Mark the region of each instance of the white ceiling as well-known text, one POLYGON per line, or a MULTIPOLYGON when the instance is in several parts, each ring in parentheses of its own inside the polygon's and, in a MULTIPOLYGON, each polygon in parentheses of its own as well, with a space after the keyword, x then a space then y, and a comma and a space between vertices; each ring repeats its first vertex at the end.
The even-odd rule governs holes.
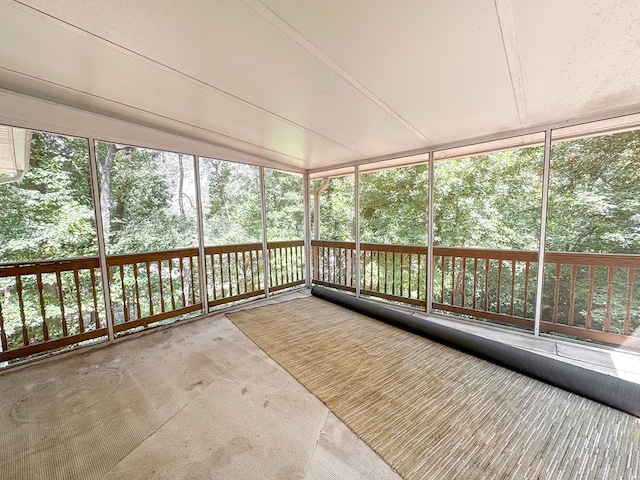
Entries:
MULTIPOLYGON (((429 0, 347 0, 298 1, 288 0, 206 0, 183 2, 172 0, 0 0, 0 89, 137 124, 144 127, 256 157, 276 165, 313 170, 395 156, 403 152, 419 153, 440 145, 569 120, 621 111, 640 111, 640 3, 636 0, 429 0)), ((0 101, 0 118, 19 118, 6 113, 0 101)), ((98 131, 105 138, 115 138, 111 131, 98 131)), ((27 115, 37 124, 37 110, 27 115)))

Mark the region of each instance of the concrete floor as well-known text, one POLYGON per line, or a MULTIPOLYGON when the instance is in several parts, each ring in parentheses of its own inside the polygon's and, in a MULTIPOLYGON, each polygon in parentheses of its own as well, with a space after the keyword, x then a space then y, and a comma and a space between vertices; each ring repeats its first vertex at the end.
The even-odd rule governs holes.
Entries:
MULTIPOLYGON (((113 345, 8 372, 0 376, 0 479, 210 479, 399 479, 389 466, 361 441, 314 396, 257 347, 221 313, 206 318, 122 341, 113 345)), ((277 297, 277 302, 297 298, 301 294, 289 293, 277 297)))
MULTIPOLYGON (((105 346, 6 371, 0 377, 0 479, 122 479, 164 478, 169 479, 303 479, 399 479, 390 467, 344 425, 323 404, 239 331, 221 312, 202 319, 154 331, 105 346)), ((470 323, 462 324, 438 316, 435 321, 455 325, 473 332, 640 382, 640 356, 611 349, 605 350, 549 338, 535 339, 528 334, 470 323)), ((309 290, 299 290, 236 307, 227 311, 245 309, 309 296, 309 290)))

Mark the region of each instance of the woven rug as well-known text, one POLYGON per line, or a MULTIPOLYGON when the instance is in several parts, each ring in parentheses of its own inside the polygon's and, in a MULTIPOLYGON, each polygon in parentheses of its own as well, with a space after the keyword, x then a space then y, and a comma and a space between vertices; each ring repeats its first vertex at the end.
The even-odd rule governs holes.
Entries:
POLYGON ((315 395, 403 477, 410 479, 640 479, 640 419, 466 354, 319 299, 309 298, 228 314, 233 323, 315 395))

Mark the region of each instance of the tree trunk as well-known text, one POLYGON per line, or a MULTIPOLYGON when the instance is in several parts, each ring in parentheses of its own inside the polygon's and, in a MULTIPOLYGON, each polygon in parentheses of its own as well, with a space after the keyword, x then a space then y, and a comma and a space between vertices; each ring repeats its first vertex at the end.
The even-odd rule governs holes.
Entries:
POLYGON ((111 219, 110 205, 111 201, 111 182, 112 170, 116 154, 119 149, 117 148, 115 144, 107 143, 107 151, 103 162, 98 161, 98 166, 100 169, 101 178, 100 189, 100 198, 101 212, 103 227, 105 246, 109 245, 111 229, 110 223, 111 219))

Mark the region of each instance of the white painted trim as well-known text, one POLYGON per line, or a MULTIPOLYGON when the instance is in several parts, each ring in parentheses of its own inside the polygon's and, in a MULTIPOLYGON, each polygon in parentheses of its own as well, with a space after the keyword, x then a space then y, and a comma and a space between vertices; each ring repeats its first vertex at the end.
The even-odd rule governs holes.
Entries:
POLYGON ((359 196, 360 190, 359 167, 357 164, 354 168, 354 205, 355 215, 354 219, 355 223, 354 230, 355 228, 355 261, 356 283, 355 289, 356 297, 360 297, 361 285, 360 242, 360 219, 359 196))
POLYGON ((426 281, 426 311, 428 314, 432 313, 433 307, 433 284, 434 276, 433 253, 433 241, 434 219, 434 179, 434 159, 433 152, 430 152, 429 156, 428 187, 428 245, 426 281))
POLYGON ((103 294, 103 300, 105 303, 105 317, 107 325, 108 337, 109 342, 114 341, 113 313, 110 292, 110 286, 103 226, 101 213, 100 192, 97 171, 97 162, 95 150, 95 140, 92 138, 88 138, 90 175, 97 237, 98 243, 98 253, 101 276, 101 282, 103 294))
POLYGON ((261 205, 262 235, 263 268, 265 298, 269 296, 270 283, 269 279, 270 271, 269 267, 267 230, 266 207, 266 191, 264 171, 265 167, 261 166, 259 167, 260 183, 261 205))
POLYGON ((551 138, 552 133, 551 129, 547 129, 545 133, 544 165, 543 170, 542 200, 539 247, 538 258, 538 266, 536 292, 536 302, 534 326, 534 336, 539 337, 540 332, 543 284, 544 280, 544 265, 546 242, 546 232, 548 205, 548 199, 550 175, 550 160, 551 138))
POLYGON ((196 195, 197 220, 198 238, 198 252, 199 250, 198 264, 200 295, 203 315, 208 313, 208 291, 207 286, 206 263, 203 214, 200 169, 200 157, 194 154, 193 159, 194 164, 196 195))
POLYGON ((310 205, 310 182, 308 174, 303 174, 303 197, 304 219, 304 251, 305 267, 304 271, 305 277, 305 287, 310 288, 312 284, 311 273, 311 228, 310 205))

